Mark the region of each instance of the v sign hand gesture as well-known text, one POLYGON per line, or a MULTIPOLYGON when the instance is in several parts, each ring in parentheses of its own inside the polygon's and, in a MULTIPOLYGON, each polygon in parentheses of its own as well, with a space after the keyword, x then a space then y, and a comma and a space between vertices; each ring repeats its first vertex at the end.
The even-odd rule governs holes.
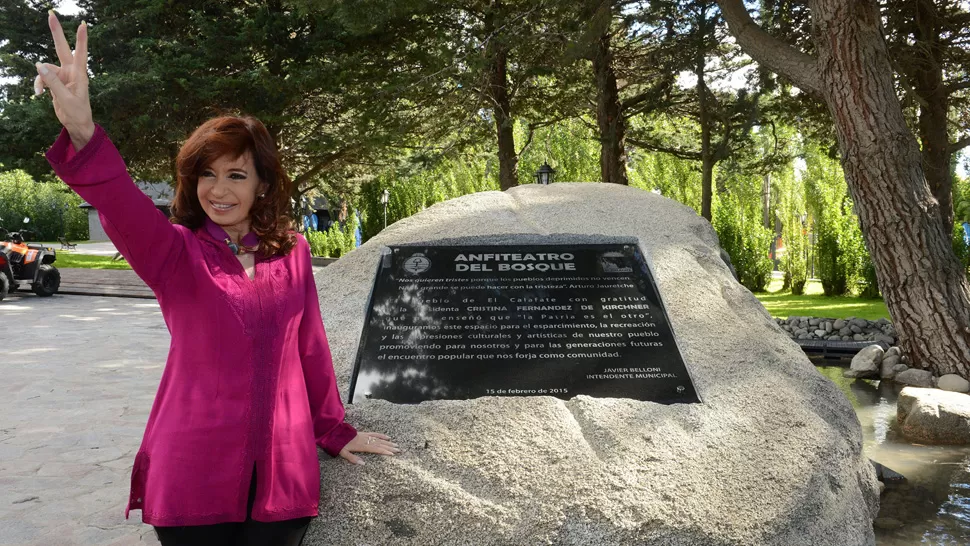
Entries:
POLYGON ((35 91, 40 95, 45 87, 51 90, 56 117, 67 130, 76 151, 80 151, 92 137, 95 130, 88 93, 87 56, 88 31, 86 23, 82 23, 77 30, 76 49, 73 53, 67 41, 63 29, 53 11, 50 11, 48 21, 54 41, 60 66, 47 63, 37 63, 36 67, 39 75, 35 81, 35 91))

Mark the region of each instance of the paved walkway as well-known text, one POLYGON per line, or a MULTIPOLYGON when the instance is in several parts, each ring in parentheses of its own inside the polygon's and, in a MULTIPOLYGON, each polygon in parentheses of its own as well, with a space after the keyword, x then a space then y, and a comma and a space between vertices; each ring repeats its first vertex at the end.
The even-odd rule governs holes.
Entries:
POLYGON ((113 296, 154 299, 155 295, 141 279, 132 270, 107 270, 60 268, 61 278, 61 284, 59 292, 64 294, 100 296, 113 296))
POLYGON ((170 339, 156 302, 148 300, 57 295, 50 298, 13 294, 0 303, 0 324, 4 324, 4 345, 0 365, 0 545, 35 546, 118 546, 158 544, 152 528, 141 523, 138 510, 126 522, 123 509, 129 492, 130 471, 159 382, 170 339))
MULTIPOLYGON (((116 247, 109 241, 107 242, 79 243, 76 249, 71 251, 78 254, 105 256, 114 256, 117 252, 116 247)), ((55 250, 59 249, 59 247, 55 246, 55 250)))

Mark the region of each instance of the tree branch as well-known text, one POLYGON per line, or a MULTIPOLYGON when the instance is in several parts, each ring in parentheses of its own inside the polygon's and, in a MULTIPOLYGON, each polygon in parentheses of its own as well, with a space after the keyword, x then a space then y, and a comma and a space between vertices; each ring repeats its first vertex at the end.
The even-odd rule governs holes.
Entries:
POLYGON ((956 153, 970 145, 970 137, 966 137, 948 145, 948 151, 952 154, 956 153))
POLYGON ((687 150, 684 150, 662 146, 655 143, 640 140, 627 136, 626 142, 633 145, 644 149, 668 154, 681 159, 697 161, 701 159, 701 153, 687 150))
POLYGON ((315 176, 321 171, 347 155, 354 149, 352 147, 348 147, 318 159, 314 166, 302 173, 293 180, 293 187, 298 188, 308 180, 315 176))
POLYGON ((745 52, 765 67, 787 78, 805 92, 818 96, 822 95, 820 71, 815 58, 796 49, 791 45, 768 34, 753 20, 745 8, 743 0, 718 0, 722 15, 731 33, 745 52))
POLYGON ((949 84, 945 86, 945 93, 950 94, 956 91, 967 89, 970 89, 970 79, 967 79, 949 84))

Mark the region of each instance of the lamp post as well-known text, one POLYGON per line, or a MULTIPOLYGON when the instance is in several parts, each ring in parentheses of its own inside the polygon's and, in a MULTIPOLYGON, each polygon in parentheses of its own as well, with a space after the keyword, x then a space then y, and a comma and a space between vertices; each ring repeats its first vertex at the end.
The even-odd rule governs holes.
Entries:
POLYGON ((383 205, 384 211, 384 229, 387 225, 387 207, 389 200, 389 189, 384 189, 381 195, 380 201, 383 205))
POLYGON ((556 171, 546 162, 544 162, 537 171, 535 175, 537 184, 547 185, 554 182, 555 173, 556 171))

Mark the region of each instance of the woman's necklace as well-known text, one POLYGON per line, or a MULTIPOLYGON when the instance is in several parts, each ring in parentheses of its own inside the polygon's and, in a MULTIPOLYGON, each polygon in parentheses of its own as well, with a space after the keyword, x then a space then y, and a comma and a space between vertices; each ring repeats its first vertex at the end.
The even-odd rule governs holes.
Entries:
POLYGON ((233 253, 238 256, 246 253, 253 252, 250 248, 245 246, 241 246, 231 240, 231 238, 226 237, 225 242, 233 253))

